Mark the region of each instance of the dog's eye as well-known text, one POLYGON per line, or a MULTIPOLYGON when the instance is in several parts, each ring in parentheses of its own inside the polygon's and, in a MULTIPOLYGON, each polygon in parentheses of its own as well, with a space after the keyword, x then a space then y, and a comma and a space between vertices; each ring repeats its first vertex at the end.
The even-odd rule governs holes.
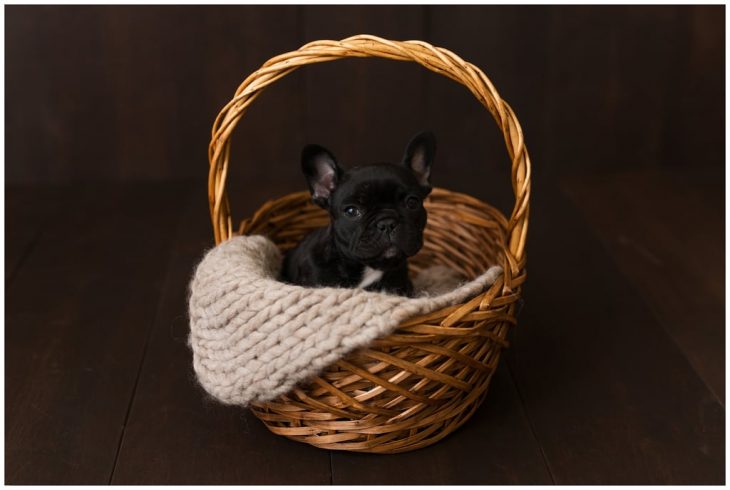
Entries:
POLYGON ((352 218, 356 218, 360 217, 361 213, 359 209, 355 206, 346 206, 348 207, 344 208, 343 212, 347 217, 352 218))
POLYGON ((414 196, 409 196, 406 200, 406 205, 409 209, 413 209, 413 210, 417 209, 420 205, 422 201, 418 198, 414 196))

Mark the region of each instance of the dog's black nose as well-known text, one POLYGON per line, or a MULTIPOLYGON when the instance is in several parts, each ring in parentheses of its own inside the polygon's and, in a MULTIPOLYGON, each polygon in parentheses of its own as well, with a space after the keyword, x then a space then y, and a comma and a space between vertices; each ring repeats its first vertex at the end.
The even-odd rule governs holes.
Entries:
POLYGON ((397 224, 396 220, 391 218, 385 218, 378 221, 376 225, 377 229, 382 232, 392 232, 396 228, 397 224))

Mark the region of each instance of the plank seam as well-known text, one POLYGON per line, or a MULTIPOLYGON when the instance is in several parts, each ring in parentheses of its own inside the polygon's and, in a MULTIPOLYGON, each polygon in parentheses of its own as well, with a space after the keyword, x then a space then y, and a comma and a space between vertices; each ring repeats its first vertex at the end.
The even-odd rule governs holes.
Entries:
MULTIPOLYGON (((159 299, 153 316, 147 330, 137 371, 134 384, 130 395, 128 404, 123 423, 121 432, 108 482, 109 485, 113 484, 114 476, 117 468, 120 455, 126 433, 127 426, 136 395, 139 383, 146 359, 151 337, 157 323, 162 307, 162 300, 169 287, 168 280, 173 263, 177 258, 176 254, 171 253, 166 265, 162 276, 163 280, 161 285, 159 299)), ((184 213, 179 213, 178 220, 173 237, 178 237, 184 225, 183 219, 184 213)), ((189 206, 194 194, 189 187, 188 191, 187 206, 189 206)), ((174 250, 175 239, 170 244, 169 248, 171 252, 174 250)))
POLYGON ((505 362, 509 376, 516 391, 520 402, 520 406, 524 417, 527 422, 530 432, 539 450, 545 467, 553 485, 557 484, 555 477, 545 450, 540 442, 535 428, 529 414, 524 398, 517 382, 510 362, 505 362))

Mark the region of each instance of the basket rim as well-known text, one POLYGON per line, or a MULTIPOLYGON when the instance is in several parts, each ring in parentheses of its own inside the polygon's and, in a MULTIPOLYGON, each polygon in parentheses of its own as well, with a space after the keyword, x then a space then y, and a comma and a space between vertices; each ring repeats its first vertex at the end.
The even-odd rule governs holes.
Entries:
MULTIPOLYGON (((507 282, 506 260, 502 264, 503 274, 493 285, 460 304, 445 306, 428 314, 414 316, 402 322, 396 332, 401 334, 425 333, 420 331, 420 325, 432 318, 444 317, 438 328, 451 328, 465 316, 469 314, 473 308, 466 306, 475 301, 481 309, 486 309, 494 300, 511 302, 515 295, 519 295, 520 288, 526 279, 526 272, 523 268, 507 282)), ((268 200, 261 204, 250 216, 243 219, 233 235, 240 235, 259 234, 261 222, 268 222, 267 216, 285 209, 288 214, 293 206, 305 206, 311 204, 310 192, 304 190, 285 194, 268 200)), ((472 211, 486 214, 495 221, 500 230, 500 234, 506 237, 508 221, 503 212, 492 205, 465 193, 454 191, 441 187, 434 187, 428 199, 436 198, 446 200, 450 198, 462 199, 467 202, 472 211)), ((502 246, 501 251, 506 256, 508 251, 506 246, 502 246)), ((324 211, 315 207, 320 213, 324 211)))

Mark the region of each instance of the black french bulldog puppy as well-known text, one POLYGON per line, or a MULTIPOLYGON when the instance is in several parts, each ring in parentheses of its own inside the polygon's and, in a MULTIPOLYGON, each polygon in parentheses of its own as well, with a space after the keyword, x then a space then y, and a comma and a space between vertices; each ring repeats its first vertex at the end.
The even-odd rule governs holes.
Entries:
POLYGON ((422 246, 427 214, 422 201, 432 191, 429 178, 436 147, 433 133, 425 132, 414 137, 407 147, 402 164, 381 163, 358 166, 346 171, 340 168, 334 156, 322 146, 308 145, 303 150, 301 163, 314 203, 329 211, 330 225, 314 231, 285 256, 282 269, 283 280, 305 286, 356 287, 412 296, 413 287, 408 275, 407 258, 416 254, 422 246))

